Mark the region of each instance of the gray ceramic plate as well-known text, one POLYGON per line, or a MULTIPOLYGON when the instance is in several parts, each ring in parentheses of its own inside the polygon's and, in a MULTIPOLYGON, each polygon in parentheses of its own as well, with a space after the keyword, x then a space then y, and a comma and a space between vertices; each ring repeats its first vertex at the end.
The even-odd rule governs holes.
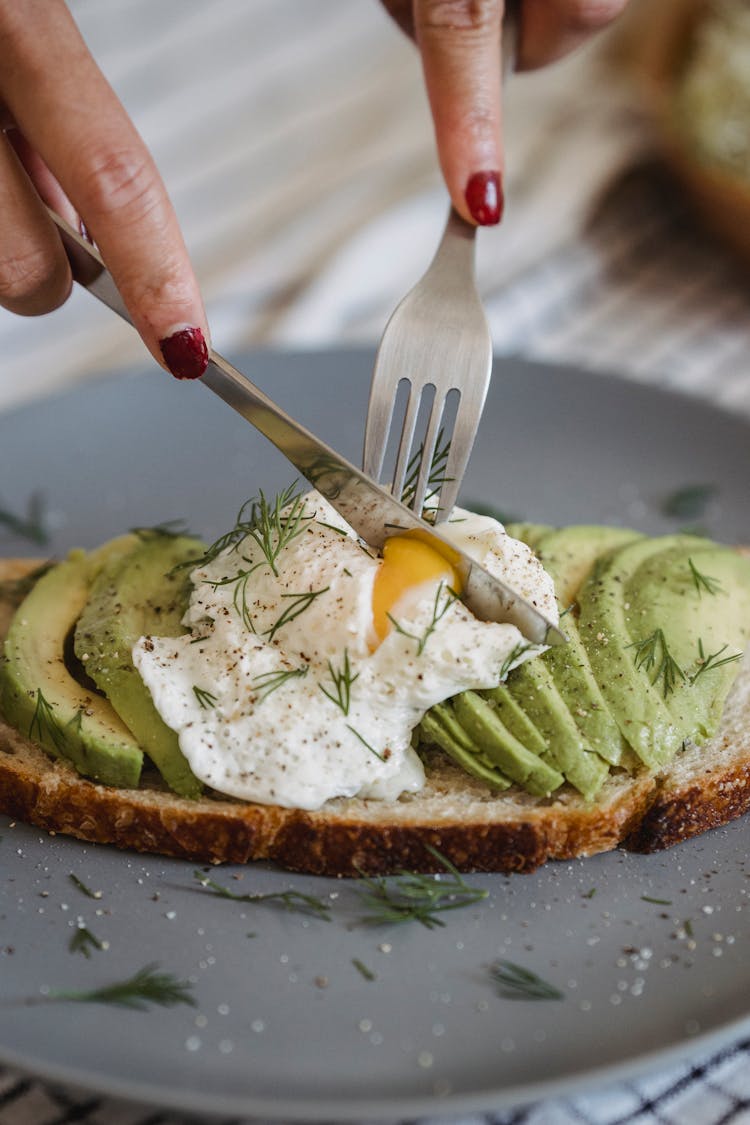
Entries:
MULTIPOLYGON (((385 1118, 496 1108, 622 1076, 740 1032, 750 1017, 750 868, 745 821, 658 856, 616 854, 544 868, 535 876, 470 878, 490 893, 485 903, 445 916, 445 927, 364 928, 356 885, 290 875, 265 867, 216 870, 213 877, 236 893, 299 889, 327 898, 332 922, 216 898, 195 882, 192 866, 49 837, 7 820, 0 825, 3 879, 0 896, 0 1060, 50 1078, 171 1108, 207 1114, 331 1120, 361 1116, 385 1118), (122 980, 152 962, 192 983, 196 1006, 136 1011, 68 1002, 27 1004, 48 989, 92 989, 122 980), (506 1000, 489 978, 488 965, 501 957, 523 965, 562 990, 563 1000, 506 1000), (86 958, 68 947, 80 923, 107 947, 86 958), (88 898, 69 876, 73 874, 101 897, 88 898)), ((681 397, 575 371, 500 361, 464 496, 537 521, 631 523, 651 532, 673 530, 681 520, 661 514, 667 496, 686 485, 715 486, 700 521, 724 541, 748 540, 747 458, 750 424, 681 397)), ((53 551, 94 544, 129 527, 184 516, 195 530, 213 537, 230 525, 241 502, 260 487, 272 491, 291 480, 284 460, 201 387, 178 385, 154 370, 90 385, 0 418, 0 504, 20 514, 34 493, 41 495, 53 551)), ((358 458, 372 356, 348 352, 310 356, 255 354, 243 364, 251 377, 345 454, 358 458)), ((29 544, 3 530, 2 554, 29 554, 29 544)))

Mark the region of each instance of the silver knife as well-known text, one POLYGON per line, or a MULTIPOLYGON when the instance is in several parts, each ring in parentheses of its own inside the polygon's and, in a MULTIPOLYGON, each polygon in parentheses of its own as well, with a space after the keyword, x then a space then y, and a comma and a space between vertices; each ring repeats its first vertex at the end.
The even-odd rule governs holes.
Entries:
MULTIPOLYGON (((461 599, 479 620, 514 623, 527 640, 537 644, 560 644, 566 637, 537 608, 487 571, 379 485, 280 409, 275 403, 217 352, 210 350, 208 368, 200 380, 271 441, 340 514, 366 544, 379 551, 390 535, 407 532, 428 542, 454 565, 462 582, 461 599)), ((133 323, 119 293, 96 248, 49 208, 48 211, 61 236, 76 281, 129 323, 133 323)))

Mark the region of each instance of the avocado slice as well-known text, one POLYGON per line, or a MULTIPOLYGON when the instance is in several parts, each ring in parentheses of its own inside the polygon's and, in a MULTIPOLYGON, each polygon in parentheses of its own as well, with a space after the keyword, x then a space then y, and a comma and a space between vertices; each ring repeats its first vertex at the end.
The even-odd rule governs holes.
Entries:
POLYGON ((455 717, 449 702, 444 702, 433 706, 424 716, 418 729, 420 740, 441 748, 460 766, 469 774, 500 790, 509 789, 511 782, 485 755, 480 747, 474 744, 455 717))
POLYGON ((0 699, 4 715, 13 726, 44 746, 52 756, 69 760, 81 774, 98 782, 119 787, 137 787, 144 757, 136 741, 107 700, 76 680, 64 660, 67 640, 86 601, 96 571, 132 548, 136 538, 128 536, 112 541, 93 553, 76 552, 41 576, 14 615, 4 645, 5 658, 0 669, 0 699))
MULTIPOLYGON (((579 592, 579 631, 600 690, 625 739, 648 768, 654 771, 667 763, 689 734, 684 723, 679 723, 668 704, 662 687, 653 680, 643 662, 639 667, 639 645, 657 630, 668 623, 670 639, 685 629, 685 585, 676 594, 663 568, 665 559, 674 548, 682 558, 689 575, 686 559, 706 546, 706 541, 696 537, 675 535, 654 539, 639 539, 600 559, 579 592), (658 609, 649 610, 649 601, 659 594, 658 609)), ((654 654, 657 666, 664 654, 657 650, 654 654)))
POLYGON ((205 548, 198 540, 187 537, 153 534, 142 541, 124 557, 116 558, 98 574, 75 630, 75 652, 100 690, 104 692, 117 713, 155 765, 170 788, 182 796, 198 798, 202 790, 179 747, 178 736, 164 723, 132 661, 132 649, 138 638, 152 634, 165 637, 179 636, 186 631, 180 623, 189 599, 189 570, 181 565, 203 554, 205 548))
POLYGON ((543 754, 547 749, 547 742, 532 722, 509 690, 506 683, 501 683, 496 688, 483 690, 479 693, 483 699, 487 700, 507 730, 530 751, 538 755, 543 754))
POLYGON ((547 748, 541 756, 588 799, 593 798, 606 778, 609 768, 607 762, 594 751, 584 738, 556 685, 548 668, 542 659, 531 659, 512 671, 507 680, 508 688, 547 743, 547 748))
POLYGON ((564 776, 537 755, 529 750, 508 731, 491 705, 476 692, 466 691, 454 698, 453 705, 456 716, 462 728, 473 741, 482 748, 483 753, 509 777, 530 793, 547 797, 564 782, 564 776))
POLYGON ((717 730, 728 693, 737 674, 736 658, 747 642, 750 617, 750 560, 731 550, 702 540, 688 551, 683 545, 650 556, 627 581, 624 592, 626 626, 635 655, 640 650, 637 663, 653 679, 676 726, 676 738, 702 742, 717 730), (664 643, 674 663, 671 678, 654 676, 663 656, 664 643), (654 659, 652 669, 647 668, 652 647, 654 659), (663 638, 656 633, 662 628, 663 638))
POLYGON ((599 557, 642 536, 626 529, 592 525, 576 525, 546 534, 540 541, 537 553, 545 568, 553 579, 562 617, 561 626, 567 638, 567 645, 550 648, 543 658, 562 697, 587 743, 612 765, 620 764, 627 745, 616 721, 608 707, 594 675, 578 629, 575 599, 579 589, 599 557))

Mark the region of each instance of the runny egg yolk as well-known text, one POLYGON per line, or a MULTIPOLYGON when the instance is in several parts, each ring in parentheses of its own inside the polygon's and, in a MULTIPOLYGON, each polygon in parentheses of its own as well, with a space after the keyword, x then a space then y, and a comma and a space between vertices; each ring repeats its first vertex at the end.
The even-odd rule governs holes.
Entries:
POLYGON ((403 536, 393 536, 385 542, 382 553, 382 562, 376 575, 373 588, 373 624, 379 643, 390 631, 393 625, 388 616, 401 597, 409 590, 427 581, 441 579, 456 593, 461 593, 461 580, 456 570, 442 554, 428 543, 419 539, 403 536))

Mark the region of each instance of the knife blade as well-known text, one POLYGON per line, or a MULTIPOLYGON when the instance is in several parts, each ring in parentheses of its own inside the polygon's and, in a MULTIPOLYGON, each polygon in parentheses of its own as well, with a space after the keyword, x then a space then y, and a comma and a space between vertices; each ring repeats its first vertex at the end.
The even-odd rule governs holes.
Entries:
MULTIPOLYGON (((489 573, 425 521, 281 409, 276 404, 218 352, 211 350, 207 369, 200 381, 256 428, 292 463, 301 474, 329 501, 367 545, 379 551, 390 535, 407 533, 428 542, 455 566, 462 583, 461 599, 479 620, 514 623, 526 639, 536 644, 563 644, 566 638, 550 620, 512 588, 489 573)), ((64 245, 75 281, 129 323, 133 324, 118 291, 97 249, 48 207, 64 245)))

